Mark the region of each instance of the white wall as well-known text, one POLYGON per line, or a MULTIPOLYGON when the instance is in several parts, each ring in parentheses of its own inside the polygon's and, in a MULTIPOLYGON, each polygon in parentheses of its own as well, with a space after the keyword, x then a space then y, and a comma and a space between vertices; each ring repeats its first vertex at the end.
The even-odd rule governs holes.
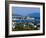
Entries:
MULTIPOLYGON (((5 38, 5 0, 0 0, 0 38, 5 38)), ((45 36, 30 36, 30 37, 28 36, 28 37, 18 37, 18 38, 45 38, 46 37, 46 35, 45 36)), ((25 1, 34 1, 34 2, 45 2, 46 0, 25 0, 25 1)), ((21 0, 21 1, 24 1, 24 0, 21 0)), ((45 13, 46 14, 46 13, 45 13)), ((45 19, 46 19, 46 18, 45 19)), ((46 21, 46 20, 45 20, 46 21)), ((45 27, 46 27, 46 26, 45 27)), ((45 29, 46 29, 46 28, 45 29)))
POLYGON ((4 0, 0 0, 0 38, 4 37, 5 33, 5 1, 4 0))

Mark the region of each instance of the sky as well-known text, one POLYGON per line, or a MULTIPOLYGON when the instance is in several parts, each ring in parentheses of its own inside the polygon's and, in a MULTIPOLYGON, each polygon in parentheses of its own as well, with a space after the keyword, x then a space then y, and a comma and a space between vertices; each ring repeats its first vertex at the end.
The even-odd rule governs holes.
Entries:
POLYGON ((40 8, 30 7, 12 7, 12 14, 15 14, 13 15, 18 14, 24 16, 25 16, 32 13, 40 13, 40 8))

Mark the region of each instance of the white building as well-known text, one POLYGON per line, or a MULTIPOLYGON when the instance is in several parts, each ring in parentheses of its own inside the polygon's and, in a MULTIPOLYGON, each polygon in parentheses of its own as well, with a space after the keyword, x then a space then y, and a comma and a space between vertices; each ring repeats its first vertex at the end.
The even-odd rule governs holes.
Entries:
POLYGON ((27 17, 28 20, 34 20, 34 18, 27 17))

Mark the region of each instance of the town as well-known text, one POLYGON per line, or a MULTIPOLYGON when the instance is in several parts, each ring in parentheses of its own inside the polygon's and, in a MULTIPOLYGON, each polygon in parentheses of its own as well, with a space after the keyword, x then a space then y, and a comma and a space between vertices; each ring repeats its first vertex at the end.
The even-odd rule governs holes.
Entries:
POLYGON ((25 16, 26 17, 22 16, 12 16, 12 30, 14 31, 18 31, 29 30, 39 30, 40 28, 40 19, 41 18, 37 19, 33 17, 25 16), (37 21, 36 22, 36 20, 37 20, 37 21))

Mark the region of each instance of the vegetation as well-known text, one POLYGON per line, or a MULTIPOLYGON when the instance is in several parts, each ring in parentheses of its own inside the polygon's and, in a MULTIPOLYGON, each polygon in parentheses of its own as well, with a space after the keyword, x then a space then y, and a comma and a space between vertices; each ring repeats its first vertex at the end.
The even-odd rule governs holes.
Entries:
MULTIPOLYGON (((33 23, 29 22, 31 23, 28 22, 26 23, 17 23, 13 24, 15 25, 15 28, 12 28, 12 31, 18 31, 29 30, 39 30, 37 26, 37 24, 36 24, 32 22, 33 23)), ((40 25, 39 26, 40 28, 40 25)))

